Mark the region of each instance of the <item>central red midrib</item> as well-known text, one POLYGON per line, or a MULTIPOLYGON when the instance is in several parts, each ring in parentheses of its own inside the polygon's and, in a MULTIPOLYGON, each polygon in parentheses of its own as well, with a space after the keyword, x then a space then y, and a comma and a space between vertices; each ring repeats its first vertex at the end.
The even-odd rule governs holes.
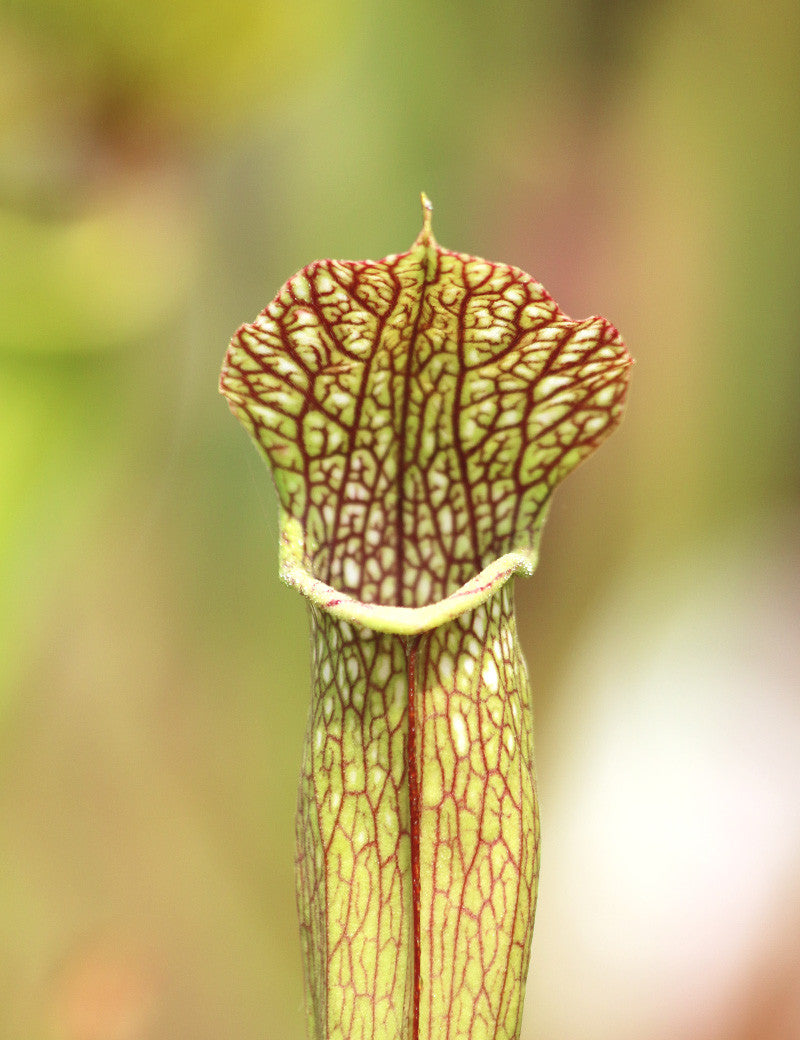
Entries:
POLYGON ((419 302, 414 319, 408 344, 402 381, 401 400, 401 408, 397 432, 400 449, 398 454, 396 483, 397 489, 396 521, 397 533, 396 572, 397 576, 396 599, 398 605, 419 606, 417 602, 406 603, 404 580, 405 563, 404 520, 406 490, 405 485, 407 468, 415 460, 407 458, 408 422, 413 375, 414 349, 420 330, 420 323, 428 287, 433 281, 426 255, 423 270, 423 279, 420 285, 419 302))
POLYGON ((408 736, 407 747, 409 790, 412 900, 413 950, 413 988, 412 1031, 410 1040, 419 1040, 419 1029, 421 977, 420 892, 420 793, 417 763, 416 670, 418 637, 413 637, 407 644, 408 700, 408 736))

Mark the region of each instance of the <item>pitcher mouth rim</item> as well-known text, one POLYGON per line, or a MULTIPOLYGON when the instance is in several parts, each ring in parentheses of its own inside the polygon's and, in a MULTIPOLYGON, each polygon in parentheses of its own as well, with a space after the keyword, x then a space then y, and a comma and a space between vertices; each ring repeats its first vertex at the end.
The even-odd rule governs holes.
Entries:
POLYGON ((538 556, 537 546, 509 552, 494 560, 467 582, 444 599, 417 607, 408 607, 365 602, 314 577, 305 561, 305 538, 301 522, 283 512, 280 524, 280 577, 289 585, 304 595, 314 605, 336 618, 380 632, 406 636, 414 636, 435 628, 482 604, 497 592, 516 574, 530 575, 534 572, 538 556))

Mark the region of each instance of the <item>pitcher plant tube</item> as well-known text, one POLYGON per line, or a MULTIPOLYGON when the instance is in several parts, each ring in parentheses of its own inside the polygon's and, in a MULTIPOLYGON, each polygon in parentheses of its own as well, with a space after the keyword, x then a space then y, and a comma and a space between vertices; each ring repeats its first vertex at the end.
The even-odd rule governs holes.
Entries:
POLYGON ((297 891, 309 1034, 315 1040, 498 1040, 519 1036, 535 909, 539 856, 539 833, 529 683, 515 628, 512 577, 535 570, 540 535, 554 487, 611 432, 621 419, 631 360, 616 329, 604 319, 568 320, 542 286, 520 269, 441 248, 432 235, 430 202, 423 196, 423 229, 409 251, 377 261, 317 260, 292 277, 257 319, 236 331, 225 358, 220 388, 270 465, 280 503, 281 575, 309 601, 312 636, 312 694, 297 807, 297 891))

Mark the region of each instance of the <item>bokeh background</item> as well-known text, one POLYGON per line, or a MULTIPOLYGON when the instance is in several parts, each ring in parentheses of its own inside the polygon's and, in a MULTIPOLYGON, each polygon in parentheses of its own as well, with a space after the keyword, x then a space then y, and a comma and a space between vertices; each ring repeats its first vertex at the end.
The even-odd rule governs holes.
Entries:
POLYGON ((305 604, 277 581, 277 511, 267 472, 215 389, 229 335, 266 304, 286 277, 317 256, 377 257, 409 247, 420 226, 419 190, 432 196, 439 242, 529 269, 574 317, 603 312, 621 329, 637 361, 624 427, 556 495, 537 576, 518 584, 519 624, 534 687, 544 847, 540 899, 523 1033, 524 1040, 796 1040, 800 1033, 800 200, 800 8, 792 0, 528 2, 280 3, 267 0, 5 0, 0 17, 0 1037, 10 1040, 301 1040, 304 1026, 293 886, 293 813, 310 679, 305 604))

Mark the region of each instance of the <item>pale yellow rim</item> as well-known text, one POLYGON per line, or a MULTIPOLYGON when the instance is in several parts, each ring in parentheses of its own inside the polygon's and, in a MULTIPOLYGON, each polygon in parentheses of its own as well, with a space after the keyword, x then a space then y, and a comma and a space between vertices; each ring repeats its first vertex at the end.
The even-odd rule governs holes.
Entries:
POLYGON ((535 568, 538 554, 536 549, 510 552, 495 560, 448 597, 434 603, 414 608, 367 603, 339 590, 312 576, 305 563, 305 538, 300 522, 284 513, 281 518, 280 570, 282 579, 316 605, 334 617, 381 632, 411 636, 433 629, 482 604, 495 593, 517 572, 530 576, 535 568))

